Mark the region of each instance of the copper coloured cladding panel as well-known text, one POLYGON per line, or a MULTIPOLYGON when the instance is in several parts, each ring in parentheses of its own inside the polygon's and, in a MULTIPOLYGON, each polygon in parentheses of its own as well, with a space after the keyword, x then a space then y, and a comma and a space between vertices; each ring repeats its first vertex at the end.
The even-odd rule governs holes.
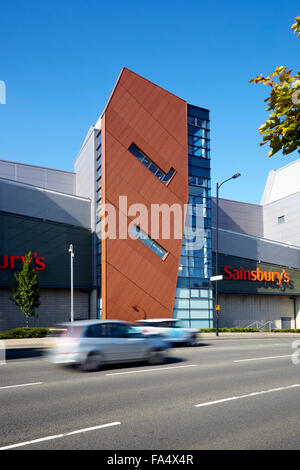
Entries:
MULTIPOLYGON (((138 240, 129 238, 120 239, 118 235, 119 227, 119 219, 126 222, 126 228, 139 214, 128 216, 128 209, 134 204, 144 204, 149 214, 148 225, 139 224, 147 234, 151 235, 150 226, 151 204, 177 204, 184 214, 184 206, 188 200, 187 117, 187 106, 186 102, 130 71, 124 68, 102 117, 102 203, 113 205, 117 211, 116 239, 108 238, 102 241, 102 284, 103 318, 120 318, 131 320, 147 317, 171 317, 172 315, 182 243, 182 238, 175 239, 173 229, 169 239, 162 238, 162 230, 155 239, 168 253, 167 257, 163 260, 138 240), (172 167, 176 172, 167 186, 127 150, 133 142, 166 174, 172 167), (120 196, 127 196, 127 208, 120 204, 120 196)), ((182 233, 184 226, 184 215, 180 222, 182 233)))

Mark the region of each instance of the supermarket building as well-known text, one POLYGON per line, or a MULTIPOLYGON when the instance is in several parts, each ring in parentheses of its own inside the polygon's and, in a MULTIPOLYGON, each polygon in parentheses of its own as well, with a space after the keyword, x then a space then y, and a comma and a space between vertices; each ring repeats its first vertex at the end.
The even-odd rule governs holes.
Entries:
MULTIPOLYGON (((31 325, 50 326, 70 319, 70 256, 68 250, 70 243, 74 248, 74 319, 94 318, 135 320, 147 317, 180 318, 187 325, 203 328, 214 327, 213 285, 209 280, 214 271, 216 203, 210 192, 210 131, 209 110, 190 104, 124 67, 109 100, 97 123, 90 128, 74 163, 74 173, 0 160, 0 331, 24 325, 24 316, 10 299, 10 286, 14 284, 13 272, 21 266, 24 254, 31 251, 41 288, 41 305, 37 311, 38 317, 30 321, 31 325), (177 222, 183 236, 175 235, 176 224, 169 237, 165 237, 161 225, 154 237, 147 220, 140 215, 141 206, 150 214, 154 206, 164 206, 180 209, 183 215, 177 222), (113 210, 118 236, 107 236, 108 219, 106 209, 109 205, 113 210)), ((270 172, 260 205, 219 199, 219 266, 224 280, 218 282, 221 326, 249 326, 256 322, 267 323, 273 327, 299 327, 300 293, 300 228, 299 215, 300 193, 300 159, 282 168, 270 172)))

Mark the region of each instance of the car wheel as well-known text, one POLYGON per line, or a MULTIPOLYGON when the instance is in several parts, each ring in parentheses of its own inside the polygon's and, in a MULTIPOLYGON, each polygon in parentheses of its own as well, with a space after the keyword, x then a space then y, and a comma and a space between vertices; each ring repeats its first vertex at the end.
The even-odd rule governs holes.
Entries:
POLYGON ((88 355, 83 363, 79 365, 80 370, 87 372, 90 372, 99 370, 103 364, 103 357, 100 353, 94 352, 93 352, 89 354, 88 355))
POLYGON ((150 365, 164 364, 166 358, 166 354, 164 350, 151 350, 148 356, 147 363, 150 365))
POLYGON ((187 346, 195 346, 197 343, 197 336, 195 335, 193 335, 186 343, 187 346))

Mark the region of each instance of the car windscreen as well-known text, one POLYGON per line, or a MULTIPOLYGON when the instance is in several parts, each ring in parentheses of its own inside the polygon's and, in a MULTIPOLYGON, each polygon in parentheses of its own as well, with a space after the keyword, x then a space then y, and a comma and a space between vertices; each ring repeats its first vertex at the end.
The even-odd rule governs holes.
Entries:
POLYGON ((128 337, 130 330, 129 326, 123 324, 113 323, 104 323, 100 324, 89 325, 84 334, 85 337, 94 338, 121 338, 128 337))

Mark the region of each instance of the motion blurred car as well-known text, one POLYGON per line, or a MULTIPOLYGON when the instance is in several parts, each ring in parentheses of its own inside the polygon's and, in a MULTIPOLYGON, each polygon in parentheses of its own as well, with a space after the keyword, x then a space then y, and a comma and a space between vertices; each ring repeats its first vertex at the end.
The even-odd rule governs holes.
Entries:
POLYGON ((159 335, 155 334, 145 336, 128 322, 114 321, 86 320, 88 321, 77 321, 73 323, 62 324, 60 335, 49 337, 47 340, 45 356, 47 360, 55 364, 76 365, 82 370, 87 371, 91 371, 99 369, 104 363, 113 363, 146 361, 150 364, 155 364, 164 363, 168 348, 168 343, 159 335))
POLYGON ((156 318, 154 319, 150 319, 138 320, 139 327, 137 327, 140 332, 144 334, 159 334, 163 336, 165 340, 172 344, 184 344, 190 346, 197 344, 197 335, 200 330, 184 327, 183 322, 178 319, 166 319, 156 318))

